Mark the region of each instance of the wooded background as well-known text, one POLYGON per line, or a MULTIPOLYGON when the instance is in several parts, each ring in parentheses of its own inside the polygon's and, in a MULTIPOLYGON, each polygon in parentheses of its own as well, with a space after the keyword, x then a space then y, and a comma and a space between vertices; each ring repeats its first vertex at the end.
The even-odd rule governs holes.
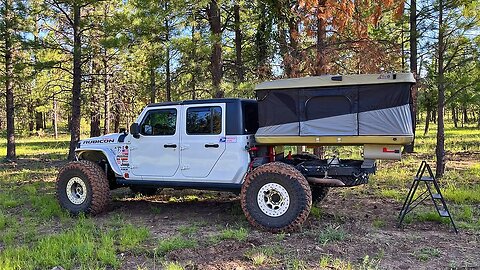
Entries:
POLYGON ((0 0, 0 57, 1 105, 7 109, 0 111, 0 128, 7 140, 7 160, 16 160, 15 136, 71 133, 69 159, 74 157, 73 151, 82 133, 94 136, 118 131, 129 126, 147 103, 165 101, 219 97, 254 97, 253 86, 263 80, 329 74, 348 74, 394 72, 414 72, 419 80, 414 90, 417 123, 423 122, 426 134, 432 121, 437 124, 437 176, 443 176, 445 151, 444 123, 447 116, 457 126, 474 123, 480 127, 480 1, 450 0, 410 0, 405 2, 389 0, 262 0, 243 1, 239 0, 156 1, 148 0, 116 1, 0 0))

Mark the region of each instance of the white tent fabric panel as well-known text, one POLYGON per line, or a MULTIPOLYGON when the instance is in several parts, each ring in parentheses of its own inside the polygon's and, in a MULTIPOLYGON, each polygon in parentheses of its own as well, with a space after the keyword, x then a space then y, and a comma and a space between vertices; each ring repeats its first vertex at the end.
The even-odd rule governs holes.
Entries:
POLYGON ((410 110, 410 105, 406 104, 401 106, 378 110, 363 112, 359 113, 358 117, 359 123, 359 135, 405 135, 412 136, 413 134, 412 120, 410 110))
POLYGON ((358 135, 357 122, 357 114, 355 113, 353 114, 349 114, 330 117, 305 121, 300 123, 300 135, 307 136, 343 136, 358 135))

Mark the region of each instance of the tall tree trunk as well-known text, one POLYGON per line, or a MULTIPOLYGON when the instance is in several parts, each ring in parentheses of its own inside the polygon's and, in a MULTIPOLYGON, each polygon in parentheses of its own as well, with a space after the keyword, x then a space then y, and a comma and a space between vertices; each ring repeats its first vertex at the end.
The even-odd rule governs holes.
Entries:
POLYGON ((207 14, 209 22, 212 39, 211 66, 212 82, 214 94, 214 97, 219 98, 224 97, 224 92, 220 86, 223 75, 222 50, 221 38, 222 32, 221 23, 220 10, 218 6, 217 0, 212 0, 209 5, 207 9, 207 14))
POLYGON ((120 132, 121 112, 122 113, 120 102, 117 100, 114 107, 115 108, 114 113, 114 132, 116 133, 120 132))
POLYGON ((58 106, 57 101, 55 95, 53 97, 53 120, 52 124, 54 133, 54 138, 57 139, 58 139, 58 106))
POLYGON ((325 49, 326 51, 326 23, 325 19, 321 18, 320 13, 320 8, 325 6, 326 0, 319 0, 317 10, 317 31, 316 38, 317 36, 316 47, 316 58, 315 75, 320 76, 318 75, 323 75, 327 73, 326 54, 325 49))
MULTIPOLYGON (((109 74, 108 51, 106 45, 102 45, 101 49, 103 53, 103 56, 102 60, 103 64, 104 94, 104 121, 103 134, 110 134, 111 118, 111 95, 112 95, 109 82, 109 74)), ((106 23, 108 16, 108 4, 103 5, 103 23, 106 23)), ((103 36, 105 40, 107 37, 106 29, 103 29, 103 36)))
POLYGON ((424 135, 427 135, 429 130, 429 126, 431 118, 431 114, 432 115, 430 107, 427 107, 426 118, 425 122, 424 135))
POLYGON ((42 129, 44 129, 43 122, 43 117, 42 112, 35 112, 35 127, 36 131, 38 131, 42 129))
POLYGON ((82 66, 81 59, 82 55, 81 44, 80 13, 81 9, 80 5, 76 2, 74 2, 73 7, 73 35, 74 39, 73 50, 73 74, 72 97, 72 112, 70 124, 70 129, 71 137, 70 142, 68 160, 75 160, 75 149, 77 145, 80 140, 80 131, 81 109, 81 79, 82 75, 81 64, 82 66))
POLYGON ((6 160, 16 160, 15 134, 14 111, 14 100, 13 77, 13 33, 12 26, 13 20, 13 5, 12 0, 6 0, 4 3, 4 12, 5 16, 4 21, 4 51, 5 67, 4 67, 6 78, 5 76, 6 105, 7 139, 7 149, 6 160))
POLYGON ((445 29, 443 20, 443 16, 444 0, 439 0, 439 15, 438 48, 438 76, 437 80, 438 92, 438 101, 437 110, 438 116, 436 151, 436 177, 443 177, 445 170, 445 150, 444 117, 445 96, 444 73, 444 57, 445 49, 444 39, 445 29))
POLYGON ((153 59, 152 61, 152 65, 150 68, 150 103, 155 103, 156 101, 156 87, 155 68, 153 64, 153 59))
MULTIPOLYGON (((166 99, 167 101, 171 101, 171 72, 170 68, 171 63, 170 48, 170 27, 168 19, 165 20, 165 24, 166 38, 165 36, 166 44, 165 61, 166 75, 165 79, 166 91, 166 99)), ((165 9, 167 10, 168 6, 168 2, 169 1, 165 2, 165 9)))
POLYGON ((240 27, 241 23, 240 18, 240 8, 239 3, 237 0, 234 5, 234 21, 235 39, 234 44, 235 42, 235 55, 236 53, 235 63, 237 79, 237 84, 244 82, 244 72, 242 56, 242 45, 243 37, 242 32, 240 27))
POLYGON ((477 127, 480 128, 480 109, 479 112, 477 114, 478 118, 477 119, 477 127))
MULTIPOLYGON (((95 137, 100 136, 101 132, 100 125, 100 120, 99 103, 100 103, 96 88, 97 84, 97 80, 95 76, 92 76, 89 87, 90 89, 90 137, 95 137)), ((100 73, 97 63, 94 59, 92 59, 89 68, 91 74, 100 73)))
POLYGON ((463 117, 465 125, 466 124, 470 123, 469 122, 469 119, 466 105, 465 104, 462 108, 463 117))
POLYGON ((192 28, 191 37, 191 41, 193 45, 192 48, 190 60, 193 64, 193 68, 192 68, 190 85, 191 95, 191 99, 194 100, 196 99, 196 92, 197 76, 198 72, 197 55, 197 39, 195 35, 196 35, 196 23, 194 22, 191 27, 192 28))
MULTIPOLYGON (((33 101, 32 99, 29 99, 29 105, 28 103, 27 107, 28 123, 28 129, 30 133, 34 133, 33 132, 35 128, 35 120, 34 122, 35 116, 35 111, 33 101)), ((29 94, 31 97, 31 90, 29 94)))
POLYGON ((455 104, 452 104, 451 108, 452 112, 452 119, 454 123, 454 127, 457 128, 458 128, 458 119, 457 110, 455 106, 455 104))
MULTIPOLYGON (((414 75, 417 80, 418 69, 417 64, 417 17, 416 0, 410 0, 410 12, 409 16, 410 28, 409 35, 410 35, 409 39, 410 49, 410 70, 414 75)), ((412 122, 413 132, 415 135, 417 120, 417 96, 418 88, 416 83, 411 87, 412 109, 412 118, 413 116, 412 122)), ((408 153, 413 153, 414 151, 415 140, 410 144, 404 147, 404 151, 408 153)))
POLYGON ((104 80, 103 84, 104 88, 104 121, 103 134, 107 134, 110 133, 111 117, 111 104, 110 106, 111 93, 109 85, 108 65, 107 54, 105 47, 104 50, 104 56, 102 62, 103 60, 104 76, 103 78, 104 80))
MULTIPOLYGON (((326 21, 320 15, 320 8, 325 6, 326 0, 319 0, 317 10, 317 28, 316 39, 317 37, 316 44, 316 65, 314 68, 314 75, 318 76, 322 75, 327 74, 326 51, 326 26, 327 28, 326 21)), ((323 158, 324 154, 324 146, 315 146, 314 149, 314 154, 320 158, 323 158)))
MULTIPOLYGON (((262 1, 258 1, 258 7, 259 21, 256 32, 255 37, 256 59, 257 70, 258 78, 261 80, 265 80, 271 76, 271 70, 268 61, 268 42, 269 32, 266 13, 267 13, 267 9, 266 4, 262 1)), ((283 57, 282 50, 284 48, 286 53, 286 46, 282 46, 283 43, 280 43, 280 50, 283 57)), ((279 32, 281 27, 281 23, 278 23, 279 32)), ((283 36, 284 40, 286 38, 283 36)), ((279 39, 281 38, 279 35, 279 39)))
POLYGON ((100 115, 97 109, 98 108, 97 106, 99 102, 98 98, 95 92, 95 91, 92 90, 91 94, 91 98, 90 103, 91 101, 90 118, 90 137, 96 137, 101 135, 100 122, 100 115))
POLYGON ((287 77, 297 77, 300 75, 299 70, 300 72, 298 64, 300 63, 298 47, 299 47, 298 42, 298 31, 299 33, 298 26, 298 21, 296 18, 292 17, 288 19, 289 45, 290 51, 289 60, 291 67, 291 74, 287 77))

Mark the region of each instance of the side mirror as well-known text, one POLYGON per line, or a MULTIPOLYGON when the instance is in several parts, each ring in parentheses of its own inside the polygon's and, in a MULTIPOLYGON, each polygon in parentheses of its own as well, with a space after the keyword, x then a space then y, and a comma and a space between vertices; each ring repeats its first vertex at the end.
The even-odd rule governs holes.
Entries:
POLYGON ((138 123, 133 123, 130 127, 130 132, 134 138, 138 139, 139 137, 140 139, 140 127, 138 123))

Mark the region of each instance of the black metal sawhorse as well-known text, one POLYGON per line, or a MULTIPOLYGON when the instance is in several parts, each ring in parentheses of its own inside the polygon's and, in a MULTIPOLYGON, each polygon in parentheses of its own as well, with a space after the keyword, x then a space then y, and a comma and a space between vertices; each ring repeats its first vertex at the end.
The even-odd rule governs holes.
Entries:
POLYGON ((448 217, 456 233, 459 234, 451 214, 448 209, 447 205, 444 198, 441 193, 439 185, 430 167, 426 161, 422 161, 422 162, 417 172, 399 215, 399 221, 398 226, 400 227, 406 215, 419 205, 421 203, 430 197, 440 217, 448 217), (414 199, 415 194, 419 185, 421 182, 425 183, 426 190, 419 195, 414 199), (425 176, 425 171, 428 171, 428 176, 425 176))

